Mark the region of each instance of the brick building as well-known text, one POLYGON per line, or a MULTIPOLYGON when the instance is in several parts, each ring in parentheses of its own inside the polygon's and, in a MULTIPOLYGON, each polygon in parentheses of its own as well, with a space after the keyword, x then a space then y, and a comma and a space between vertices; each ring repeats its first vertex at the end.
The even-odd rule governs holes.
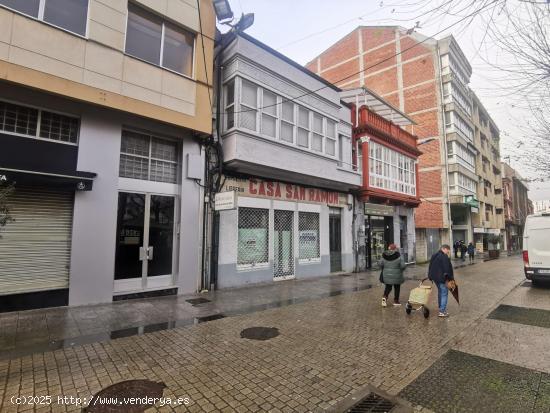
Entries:
POLYGON ((409 116, 417 124, 406 127, 418 137, 420 142, 429 141, 422 148, 423 155, 419 159, 420 198, 422 202, 416 211, 416 244, 418 260, 426 259, 443 242, 450 242, 453 234, 449 230, 451 221, 456 221, 462 237, 472 239, 472 209, 478 205, 477 190, 479 179, 476 170, 475 128, 472 117, 472 99, 468 85, 472 68, 452 35, 439 41, 396 26, 363 27, 362 25, 337 42, 307 64, 308 68, 342 88, 368 87, 409 116))
POLYGON ((504 198, 504 212, 506 231, 506 242, 508 251, 522 250, 523 238, 523 233, 526 216, 533 213, 533 203, 528 197, 529 188, 517 171, 505 163, 502 163, 503 169, 502 179, 504 198))

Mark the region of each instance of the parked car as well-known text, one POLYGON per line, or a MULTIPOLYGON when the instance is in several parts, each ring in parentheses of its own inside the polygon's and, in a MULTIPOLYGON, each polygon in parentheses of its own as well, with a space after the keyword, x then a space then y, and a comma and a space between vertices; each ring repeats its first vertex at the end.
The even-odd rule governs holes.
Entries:
POLYGON ((535 284, 544 280, 550 280, 550 213, 539 213, 527 216, 524 230, 523 241, 523 256, 525 276, 535 284))

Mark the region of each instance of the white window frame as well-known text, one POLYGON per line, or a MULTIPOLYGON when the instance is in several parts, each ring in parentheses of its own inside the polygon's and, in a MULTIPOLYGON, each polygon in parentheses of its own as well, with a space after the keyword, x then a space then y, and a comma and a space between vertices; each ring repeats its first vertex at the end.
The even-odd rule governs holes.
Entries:
POLYGON ((279 125, 279 140, 287 144, 296 145, 296 137, 297 115, 297 105, 292 101, 288 100, 281 96, 281 105, 279 125), (283 105, 287 104, 287 103, 292 105, 293 122, 292 122, 283 118, 283 105), (292 127, 292 141, 288 141, 283 139, 282 137, 283 123, 292 127))
POLYGON ((90 0, 87 0, 86 22, 85 23, 84 34, 77 33, 47 21, 44 18, 45 4, 47 0, 39 0, 39 4, 38 15, 37 17, 30 15, 8 6, 0 3, 0 7, 21 15, 43 23, 56 28, 70 34, 86 39, 88 39, 89 34, 88 32, 89 28, 90 12, 90 0))
POLYGON ((312 151, 319 153, 324 153, 324 148, 325 146, 324 139, 326 135, 325 119, 322 115, 317 112, 312 112, 311 117, 311 130, 310 139, 311 137, 310 146, 312 151), (313 142, 314 138, 317 138, 320 137, 321 143, 321 149, 313 149, 313 142), (321 124, 321 131, 315 131, 315 117, 320 118, 321 124))
POLYGON ((311 139, 312 117, 312 111, 304 106, 297 104, 296 107, 297 112, 296 142, 296 146, 300 148, 307 149, 311 150, 311 139), (302 108, 308 112, 308 124, 307 128, 303 126, 301 126, 300 121, 300 108, 302 108), (307 131, 307 135, 308 143, 306 147, 298 143, 299 138, 299 129, 307 131))
POLYGON ((264 137, 268 139, 278 139, 279 135, 279 120, 281 116, 279 115, 280 97, 274 92, 261 86, 257 86, 260 91, 261 100, 258 108, 261 113, 260 118, 259 133, 264 137), (275 115, 266 111, 264 107, 264 95, 266 92, 275 96, 275 115), (263 126, 264 116, 267 116, 273 119, 275 123, 275 135, 273 136, 263 133, 263 126))
POLYGON ((239 115, 239 122, 238 127, 241 128, 258 133, 260 133, 260 107, 259 96, 261 87, 255 83, 245 79, 240 78, 239 97, 239 105, 238 109, 239 115), (246 83, 253 85, 256 89, 256 107, 252 107, 247 104, 243 102, 243 91, 246 83), (256 121, 255 124, 255 129, 250 129, 245 127, 241 125, 242 112, 244 111, 251 112, 255 112, 256 121))
POLYGON ((237 125, 237 83, 235 77, 226 83, 224 87, 224 130, 229 131, 235 129, 237 125), (231 107, 233 111, 233 126, 231 127, 228 126, 228 111, 231 107), (228 100, 228 90, 231 83, 233 86, 233 102, 229 103, 228 100))
POLYGON ((325 145, 324 152, 327 156, 336 157, 339 159, 339 138, 337 122, 329 118, 325 118, 324 123, 325 121, 325 145), (330 155, 327 151, 327 141, 333 141, 334 145, 334 153, 330 155), (329 125, 333 124, 333 131, 334 135, 333 137, 329 136, 329 129, 330 131, 329 125))
POLYGON ((180 76, 190 79, 195 80, 196 70, 196 58, 197 40, 198 34, 194 31, 180 24, 177 24, 167 20, 164 16, 153 12, 137 3, 132 2, 128 2, 126 13, 126 23, 124 37, 124 54, 143 62, 163 69, 180 76), (135 7, 140 8, 145 12, 154 16, 156 16, 162 21, 161 32, 160 55, 158 64, 151 62, 127 52, 126 50, 126 46, 128 31, 129 12, 128 7, 131 3, 135 7), (165 29, 166 23, 167 23, 175 27, 188 32, 193 35, 193 48, 191 68, 191 74, 182 73, 167 67, 163 66, 165 35, 165 29))
POLYGON ((371 139, 369 143, 369 186, 410 196, 416 196, 417 189, 416 186, 416 164, 414 158, 407 156, 398 151, 374 141, 371 139))

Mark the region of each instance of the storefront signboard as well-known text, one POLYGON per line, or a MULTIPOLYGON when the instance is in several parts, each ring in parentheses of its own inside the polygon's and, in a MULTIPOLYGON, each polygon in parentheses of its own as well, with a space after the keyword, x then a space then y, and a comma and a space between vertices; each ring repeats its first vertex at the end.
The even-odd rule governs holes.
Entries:
POLYGON ((500 235, 500 229, 487 229, 487 233, 490 234, 496 235, 500 235))
POLYGON ((470 208, 472 213, 478 214, 479 212, 479 211, 478 207, 471 206, 470 208))
POLYGON ((223 191, 227 191, 234 192, 238 196, 262 198, 289 201, 320 204, 334 206, 343 206, 347 205, 347 194, 334 191, 330 191, 293 184, 274 181, 264 180, 257 178, 248 178, 242 179, 231 177, 226 177, 223 187, 223 191))
POLYGON ((215 193, 215 203, 214 208, 216 211, 229 210, 235 209, 237 205, 236 198, 236 192, 232 191, 227 191, 223 192, 215 193))
POLYGON ((478 233, 482 234, 485 233, 485 228, 474 227, 473 231, 475 232, 473 233, 478 233))
POLYGON ((475 197, 474 195, 467 195, 465 196, 464 197, 464 203, 472 207, 478 208, 479 206, 479 202, 475 197))
POLYGON ((395 210, 393 206, 384 205, 369 203, 364 203, 364 211, 365 215, 388 216, 393 216, 395 210))

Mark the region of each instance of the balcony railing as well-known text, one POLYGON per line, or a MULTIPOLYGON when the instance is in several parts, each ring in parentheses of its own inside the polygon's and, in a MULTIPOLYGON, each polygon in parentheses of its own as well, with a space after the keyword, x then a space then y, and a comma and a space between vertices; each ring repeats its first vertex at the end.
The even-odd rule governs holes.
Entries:
POLYGON ((379 115, 371 111, 364 106, 360 108, 359 119, 359 126, 364 125, 369 125, 374 128, 383 133, 391 136, 410 146, 416 147, 417 143, 416 137, 399 126, 379 115))

